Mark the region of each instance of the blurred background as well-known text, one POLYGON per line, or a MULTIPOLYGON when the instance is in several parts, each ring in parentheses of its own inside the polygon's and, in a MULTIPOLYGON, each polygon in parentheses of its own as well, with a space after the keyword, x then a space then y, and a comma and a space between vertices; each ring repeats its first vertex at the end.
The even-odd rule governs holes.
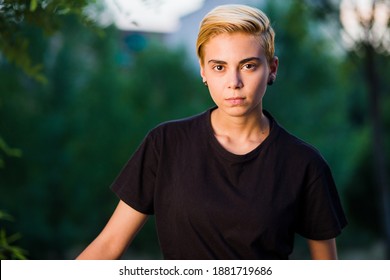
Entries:
MULTIPOLYGON (((280 63, 277 81, 267 92, 264 105, 285 128, 317 147, 331 166, 349 223, 338 239, 339 257, 343 259, 390 259, 390 253, 390 109, 390 1, 360 0, 261 0, 257 1, 167 0, 95 0, 66 1, 62 0, 0 0, 0 259, 73 259, 98 234, 109 218, 118 201, 109 187, 123 166, 150 129, 163 121, 185 117, 204 111, 213 105, 200 77, 195 52, 195 42, 200 19, 214 6, 230 3, 250 4, 263 10, 269 15, 276 33, 276 50, 280 63)), ((152 216, 123 258, 132 259, 161 259, 152 216)), ((305 242, 298 236, 292 259, 309 259, 305 242)))

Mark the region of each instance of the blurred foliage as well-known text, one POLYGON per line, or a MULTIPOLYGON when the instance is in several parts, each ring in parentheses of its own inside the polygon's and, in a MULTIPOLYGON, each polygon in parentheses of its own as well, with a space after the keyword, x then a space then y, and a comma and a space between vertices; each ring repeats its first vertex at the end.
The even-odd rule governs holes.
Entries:
MULTIPOLYGON (((353 64, 354 70, 350 73, 359 80, 354 91, 365 97, 364 102, 360 104, 358 110, 356 106, 352 107, 354 121, 366 120, 365 126, 368 130, 368 145, 371 149, 366 149, 364 168, 359 167, 361 171, 369 175, 370 179, 366 181, 365 188, 357 190, 353 187, 352 193, 358 193, 365 194, 361 197, 369 197, 375 207, 371 207, 368 211, 353 211, 366 219, 359 218, 359 222, 366 220, 377 229, 383 241, 381 246, 385 252, 386 258, 390 258, 390 161, 389 154, 388 137, 388 117, 384 104, 388 105, 389 95, 389 85, 387 77, 378 73, 389 70, 390 48, 389 36, 390 32, 390 0, 366 1, 344 1, 343 9, 338 2, 331 0, 306 0, 312 13, 328 24, 333 24, 342 36, 349 40, 345 61, 349 64, 353 64), (355 23, 353 29, 342 24, 340 19, 344 19, 348 12, 348 21, 355 23)), ((341 37, 333 33, 334 41, 341 37)), ((354 210, 361 209, 360 205, 356 205, 354 210)))
POLYGON ((12 148, 10 148, 4 140, 0 137, 0 168, 3 168, 5 164, 5 162, 3 154, 3 152, 5 156, 14 157, 19 157, 23 154, 22 153, 20 149, 12 148))
MULTIPOLYGON (((0 229, 0 260, 22 260, 26 259, 26 251, 15 245, 13 244, 22 237, 20 234, 15 234, 9 235, 6 231, 5 226, 1 226, 0 229)), ((2 223, 6 221, 13 221, 13 220, 12 216, 11 216, 5 212, 0 210, 0 220, 2 223)))
MULTIPOLYGON (((23 150, 23 158, 9 158, 5 167, 0 172, 0 202, 3 208, 13 212, 18 223, 14 229, 23 233, 22 245, 31 253, 31 258, 70 258, 97 234, 103 226, 111 213, 117 200, 108 187, 147 132, 161 121, 188 116, 210 106, 210 99, 201 81, 186 64, 184 51, 167 49, 150 38, 146 38, 148 43, 144 50, 136 53, 126 49, 125 36, 112 28, 107 30, 104 39, 96 35, 70 17, 60 32, 49 38, 38 32, 29 33, 36 43, 32 45, 32 57, 39 57, 44 52, 45 74, 48 84, 41 84, 20 72, 14 65, 3 62, 0 69, 0 87, 2 106, 0 113, 0 128, 8 142, 23 150)), ((158 255, 156 233, 146 229, 154 227, 152 218, 132 248, 148 248, 152 245, 158 255), (143 241, 143 246, 136 244, 143 241)))
MULTIPOLYGON (((29 55, 32 60, 42 64, 41 72, 48 80, 45 84, 21 71, 18 65, 0 57, 0 130, 4 139, 23 152, 23 157, 7 157, 6 165, 0 169, 0 207, 13 214, 16 222, 8 226, 9 232, 21 232, 23 237, 19 242, 21 247, 27 249, 31 259, 72 259, 100 232, 118 201, 108 187, 149 130, 162 121, 184 117, 203 111, 212 105, 209 95, 198 74, 188 64, 187 54, 181 49, 168 49, 159 43, 161 38, 152 34, 128 34, 108 27, 103 38, 81 23, 77 16, 66 14, 61 17, 61 25, 49 38, 38 28, 30 28, 31 23, 24 22, 28 31, 23 34, 29 42, 29 55)), ((293 133, 314 145, 322 152, 332 168, 350 224, 339 240, 340 252, 353 248, 367 248, 379 240, 378 217, 373 201, 376 195, 372 179, 369 130, 366 114, 366 89, 357 66, 361 61, 359 57, 335 49, 335 40, 323 33, 323 25, 302 1, 291 1, 289 5, 281 1, 269 1, 266 11, 271 17, 277 36, 277 54, 281 60, 277 81, 268 91, 263 106, 272 113, 280 123, 293 133)), ((137 237, 128 251, 127 258, 161 258, 152 217, 137 237)), ((380 63, 382 75, 386 75, 390 59, 384 56, 380 63)), ((294 258, 302 258, 300 240, 294 258)), ((390 112, 385 112, 385 125, 390 126, 390 112)), ((390 105, 388 94, 381 105, 385 108, 390 105)), ((390 154, 389 145, 383 153, 390 154)), ((389 93, 389 83, 385 87, 389 93)), ((386 139, 390 138, 388 129, 386 139)))
POLYGON ((93 22, 85 12, 85 8, 96 1, 92 0, 79 0, 75 1, 61 0, 2 0, 0 3, 0 49, 3 55, 11 62, 18 66, 30 76, 41 82, 47 82, 46 78, 42 74, 42 66, 41 61, 33 61, 29 53, 30 49, 30 40, 28 33, 32 29, 36 29, 48 35, 50 35, 60 30, 67 15, 74 15, 85 24, 93 26, 93 22))

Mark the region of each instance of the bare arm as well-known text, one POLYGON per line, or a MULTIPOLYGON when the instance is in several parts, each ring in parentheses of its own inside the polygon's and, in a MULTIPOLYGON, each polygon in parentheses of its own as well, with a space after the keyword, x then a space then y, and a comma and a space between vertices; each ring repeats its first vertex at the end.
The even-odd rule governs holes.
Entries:
POLYGON ((147 220, 147 215, 139 212, 132 208, 122 201, 120 201, 110 219, 100 234, 96 238, 76 259, 101 259, 105 260, 112 259, 119 259, 125 251, 138 232, 147 220))
POLYGON ((334 237, 333 239, 323 240, 312 240, 308 239, 308 244, 312 260, 336 260, 337 258, 337 252, 336 241, 334 237))

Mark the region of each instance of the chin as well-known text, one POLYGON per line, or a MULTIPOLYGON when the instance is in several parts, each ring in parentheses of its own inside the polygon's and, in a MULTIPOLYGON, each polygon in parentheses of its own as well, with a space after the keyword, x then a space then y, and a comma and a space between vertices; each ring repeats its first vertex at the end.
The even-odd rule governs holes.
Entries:
POLYGON ((247 116, 250 114, 251 110, 250 111, 247 107, 241 106, 236 106, 234 107, 226 108, 225 107, 223 111, 228 115, 234 117, 242 117, 247 116))

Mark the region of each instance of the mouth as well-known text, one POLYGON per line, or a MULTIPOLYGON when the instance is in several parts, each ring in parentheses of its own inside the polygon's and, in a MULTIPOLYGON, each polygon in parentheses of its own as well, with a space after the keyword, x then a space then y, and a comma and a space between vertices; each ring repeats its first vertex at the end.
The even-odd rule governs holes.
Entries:
POLYGON ((245 97, 230 97, 232 98, 228 98, 224 99, 230 104, 233 105, 240 105, 244 103, 245 99, 245 97))

